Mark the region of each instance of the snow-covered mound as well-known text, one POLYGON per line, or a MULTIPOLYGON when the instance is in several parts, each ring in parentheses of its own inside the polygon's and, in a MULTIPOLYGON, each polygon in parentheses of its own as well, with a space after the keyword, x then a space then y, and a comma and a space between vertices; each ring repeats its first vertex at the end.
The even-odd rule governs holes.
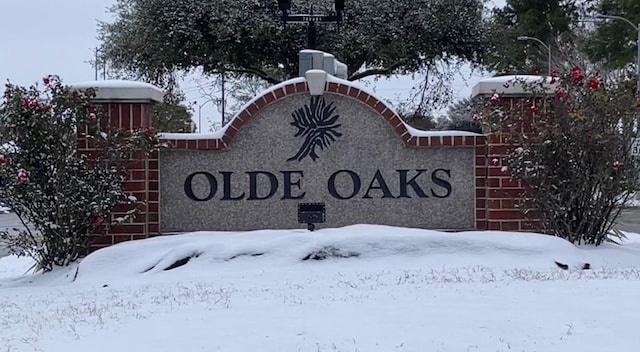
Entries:
POLYGON ((357 225, 334 229, 323 229, 313 232, 301 230, 268 230, 242 233, 200 232, 127 242, 97 251, 83 260, 79 267, 77 279, 81 281, 94 277, 107 278, 148 276, 175 270, 180 272, 205 270, 218 272, 244 270, 260 270, 266 266, 270 268, 311 265, 305 262, 327 259, 331 262, 381 264, 398 263, 425 268, 459 268, 473 266, 504 269, 523 268, 546 270, 557 268, 556 261, 574 267, 579 267, 588 262, 592 268, 640 266, 640 239, 634 237, 623 247, 606 244, 596 250, 590 247, 579 248, 559 238, 531 233, 485 232, 478 231, 453 233, 425 230, 369 225, 357 225))
POLYGON ((636 323, 640 310, 636 297, 640 286, 640 235, 630 234, 622 246, 576 247, 563 240, 539 234, 488 232, 445 233, 434 231, 378 226, 361 225, 310 232, 299 230, 270 230, 240 233, 202 232, 127 242, 94 252, 78 265, 43 275, 21 275, 31 263, 12 257, 0 258, 0 326, 0 344, 10 351, 154 351, 369 351, 373 352, 470 351, 636 351, 640 341, 636 323), (555 262, 568 266, 568 270, 560 269, 555 262), (592 268, 582 270, 587 262, 592 268))

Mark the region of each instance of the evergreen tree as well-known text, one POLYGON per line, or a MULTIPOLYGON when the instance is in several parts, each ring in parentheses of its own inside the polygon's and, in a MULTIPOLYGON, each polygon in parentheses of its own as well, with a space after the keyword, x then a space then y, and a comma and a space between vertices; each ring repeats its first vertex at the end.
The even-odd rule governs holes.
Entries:
POLYGON ((573 26, 578 17, 580 7, 579 0, 507 0, 505 6, 493 10, 490 25, 493 40, 485 58, 485 65, 499 74, 517 74, 546 73, 548 65, 548 51, 538 43, 530 40, 520 41, 517 37, 524 36, 536 38, 552 48, 552 52, 559 35, 570 34, 573 26))
POLYGON ((186 133, 193 132, 192 127, 192 116, 190 112, 191 108, 184 104, 186 97, 184 93, 179 88, 174 79, 167 86, 163 98, 163 102, 157 104, 153 107, 152 118, 152 125, 158 132, 177 132, 186 133))
MULTIPOLYGON (((223 71, 231 76, 236 75, 256 77, 273 84, 297 75, 298 52, 306 47, 306 24, 282 24, 277 1, 233 0, 120 0, 110 9, 116 21, 100 23, 101 51, 112 68, 152 79, 177 71, 188 71, 198 67, 206 74, 216 74, 223 71)), ((317 24, 317 48, 331 53, 349 66, 350 81, 373 75, 387 75, 415 72, 440 60, 447 61, 461 60, 479 63, 482 58, 488 34, 482 12, 483 0, 404 0, 398 1, 376 0, 351 0, 346 3, 345 18, 337 30, 335 25, 317 24)), ((331 14, 334 0, 319 0, 314 2, 314 13, 331 14)), ((292 13, 308 13, 308 1, 293 1, 292 13)))
MULTIPOLYGON (((594 31, 587 41, 587 51, 592 59, 601 63, 605 68, 612 69, 622 68, 630 64, 635 64, 637 49, 638 34, 629 23, 619 20, 598 20, 594 31)), ((606 15, 613 15, 625 18, 632 22, 636 26, 640 26, 640 2, 633 0, 601 0, 595 8, 595 12, 606 15)))
POLYGON ((478 133, 482 133, 482 127, 478 117, 482 111, 482 107, 475 104, 468 98, 464 98, 455 102, 455 103, 450 106, 447 112, 447 121, 443 124, 442 129, 449 130, 458 130, 478 133))

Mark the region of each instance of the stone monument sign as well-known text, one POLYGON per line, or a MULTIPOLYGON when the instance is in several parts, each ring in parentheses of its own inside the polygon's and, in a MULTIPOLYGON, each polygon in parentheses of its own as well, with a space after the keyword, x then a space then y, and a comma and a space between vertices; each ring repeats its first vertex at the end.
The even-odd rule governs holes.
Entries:
MULTIPOLYGON (((161 152, 159 157, 160 209, 160 231, 164 233, 203 230, 243 230, 299 228, 297 211, 299 203, 324 203, 326 207, 326 228, 363 223, 437 229, 472 229, 476 227, 475 208, 475 146, 421 147, 408 145, 407 138, 413 138, 405 127, 405 137, 374 107, 382 102, 370 103, 349 94, 350 88, 359 89, 349 82, 328 76, 326 85, 349 87, 335 92, 324 90, 319 94, 310 94, 309 89, 299 92, 287 92, 283 85, 264 92, 273 100, 253 113, 241 126, 223 149, 177 149, 161 152)), ((307 84, 304 79, 299 78, 288 83, 294 85, 307 84)))

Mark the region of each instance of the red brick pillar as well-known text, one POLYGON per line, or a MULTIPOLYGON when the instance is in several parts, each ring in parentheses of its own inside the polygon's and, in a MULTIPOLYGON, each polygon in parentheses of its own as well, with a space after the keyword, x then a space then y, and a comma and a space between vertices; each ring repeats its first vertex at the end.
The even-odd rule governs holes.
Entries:
MULTIPOLYGON (((531 124, 535 122, 534 119, 513 125, 511 120, 499 129, 494 131, 488 131, 486 142, 485 173, 484 190, 480 188, 477 191, 487 195, 484 204, 485 210, 486 230, 515 231, 541 231, 541 226, 538 214, 530 205, 521 202, 524 190, 520 182, 512 177, 506 165, 506 158, 518 145, 520 138, 532 132, 531 124), (524 215, 527 209, 528 214, 524 215)), ((529 94, 516 82, 522 76, 502 76, 480 81, 473 89, 472 98, 487 101, 493 94, 497 93, 504 111, 509 112, 529 110, 534 105, 529 94)), ((530 77, 523 77, 528 80, 537 80, 541 77, 530 77)))
MULTIPOLYGON (((124 81, 96 81, 74 84, 71 87, 79 90, 92 88, 96 90, 96 95, 93 104, 102 109, 104 115, 99 123, 126 130, 134 130, 142 128, 152 128, 151 121, 152 105, 163 100, 163 92, 157 87, 144 83, 124 81)), ((141 152, 134 155, 130 165, 128 178, 124 185, 127 195, 134 196, 144 204, 141 209, 141 213, 137 216, 133 223, 125 223, 111 229, 109 235, 96 237, 91 249, 96 249, 129 240, 145 238, 158 234, 159 230, 159 194, 158 171, 158 154, 154 153, 147 157, 141 152)), ((92 150, 81 133, 78 133, 78 152, 91 154, 92 150)), ((116 212, 112 215, 116 217, 124 214, 116 212)))
POLYGON ((506 164, 505 159, 514 148, 513 142, 511 134, 502 132, 497 132, 489 134, 487 141, 487 178, 486 182, 487 202, 487 230, 514 231, 535 231, 539 230, 539 224, 533 216, 535 213, 529 213, 529 216, 525 216, 524 209, 525 204, 521 203, 521 198, 524 193, 524 189, 519 181, 511 177, 508 170, 503 169, 506 164))

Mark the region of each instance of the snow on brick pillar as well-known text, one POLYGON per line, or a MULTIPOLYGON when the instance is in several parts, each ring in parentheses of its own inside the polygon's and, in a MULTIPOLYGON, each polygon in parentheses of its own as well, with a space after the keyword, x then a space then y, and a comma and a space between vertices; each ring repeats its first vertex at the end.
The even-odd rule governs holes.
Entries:
MULTIPOLYGON (((80 90, 92 88, 96 90, 96 96, 93 102, 95 106, 100 107, 105 114, 101 123, 126 130, 133 130, 143 128, 151 128, 151 116, 153 104, 163 101, 163 93, 159 88, 145 83, 116 80, 106 81, 96 81, 73 84, 72 88, 80 90)), ((133 195, 139 200, 145 202, 141 212, 132 223, 126 223, 113 228, 108 235, 96 238, 93 245, 94 249, 129 240, 145 238, 158 234, 159 230, 159 194, 158 171, 158 154, 154 153, 147 158, 141 151, 135 154, 130 164, 128 178, 125 182, 124 187, 128 195, 133 195)), ((86 140, 78 133, 78 152, 91 152, 86 140)), ((118 216, 117 211, 113 216, 118 216)))
MULTIPOLYGON (((485 169, 485 189, 486 199, 484 204, 485 210, 486 230, 517 231, 541 231, 540 223, 533 211, 525 218, 520 202, 524 189, 518 180, 512 178, 507 171, 502 169, 505 164, 505 157, 512 151, 520 137, 531 132, 531 120, 513 128, 504 127, 501 131, 488 131, 486 148, 485 169)), ((482 80, 472 88, 472 98, 484 100, 489 99, 494 93, 498 93, 501 99, 500 103, 505 107, 505 111, 514 111, 513 109, 527 109, 532 104, 528 101, 532 98, 517 82, 518 80, 535 81, 540 80, 541 76, 517 76, 501 76, 482 80)), ((483 192, 480 188, 477 192, 483 192)))

